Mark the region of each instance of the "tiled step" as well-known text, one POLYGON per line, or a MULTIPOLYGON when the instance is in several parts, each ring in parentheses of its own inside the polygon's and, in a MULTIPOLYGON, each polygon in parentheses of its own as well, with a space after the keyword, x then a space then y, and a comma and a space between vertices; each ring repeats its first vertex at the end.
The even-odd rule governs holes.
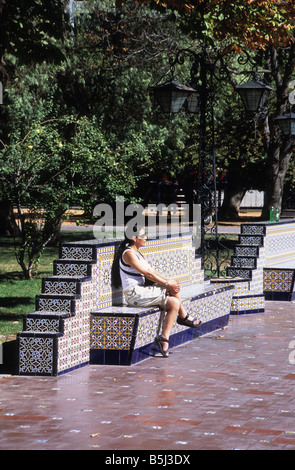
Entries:
POLYGON ((255 245, 243 245, 237 244, 235 247, 235 248, 234 252, 236 256, 253 256, 258 257, 259 255, 259 246, 255 245))
POLYGON ((45 294, 41 294, 36 296, 36 309, 39 313, 45 312, 55 314, 62 314, 68 317, 75 315, 75 302, 76 296, 72 295, 59 295, 45 294))
POLYGON ((231 310, 231 315, 236 315, 254 313, 263 312, 265 307, 265 298, 263 294, 250 294, 243 296, 233 297, 232 301, 231 310))
POLYGON ((250 280, 246 279, 220 278, 218 279, 211 279, 211 284, 217 285, 234 285, 235 289, 233 295, 234 297, 242 295, 246 295, 250 294, 250 280))
MULTIPOLYGON (((257 294, 251 293, 250 288, 250 280, 240 279, 225 279, 226 284, 232 284, 235 288, 232 300, 231 309, 231 315, 249 314, 254 313, 263 312, 264 308, 265 298, 263 294, 257 294)), ((217 284, 222 283, 222 279, 217 280, 211 280, 211 283, 217 284)))
POLYGON ((22 375, 57 375, 57 348, 58 338, 63 334, 54 332, 48 332, 24 331, 18 334, 19 354, 19 373, 22 375))
POLYGON ((256 257, 246 256, 233 256, 231 260, 231 267, 236 268, 245 268, 256 269, 257 265, 257 259, 256 257))
POLYGON ((229 277, 236 278, 234 277, 241 278, 251 280, 252 278, 252 269, 247 268, 229 267, 227 269, 227 276, 229 277))
POLYGON ((240 234, 239 237, 239 245, 262 246, 263 246, 264 242, 264 236, 262 235, 246 235, 240 234))
POLYGON ((51 277, 47 277, 42 280, 42 293, 47 294, 55 294, 76 295, 81 295, 81 282, 80 278, 68 277, 53 276, 51 277))
POLYGON ((82 246, 81 244, 74 245, 65 243, 61 246, 60 251, 60 258, 65 260, 88 261, 97 261, 97 251, 95 246, 86 244, 82 246))
POLYGON ((76 315, 76 300, 81 298, 87 290, 82 287, 83 282, 91 280, 93 268, 97 262, 96 257, 97 250, 94 245, 72 246, 63 245, 60 250, 60 259, 53 261, 53 275, 42 280, 42 293, 36 296, 36 311, 26 315, 24 322, 24 330, 18 335, 19 347, 19 370, 22 375, 56 375, 64 369, 81 366, 89 361, 89 352, 87 346, 85 351, 85 342, 83 338, 83 355, 76 346, 78 332, 86 327, 76 315), (73 332, 69 335, 69 320, 74 322, 71 326, 73 332), (67 335, 68 340, 63 340, 64 335, 67 335))
POLYGON ((70 260, 61 259, 57 260, 54 260, 53 265, 53 273, 55 276, 66 277, 78 277, 84 279, 90 279, 92 272, 92 268, 94 261, 82 261, 70 260))
POLYGON ((64 314, 53 314, 49 312, 41 312, 37 311, 31 313, 27 315, 24 320, 24 332, 39 333, 56 333, 62 335, 64 331, 64 321, 63 323, 64 314))
POLYGON ((265 300, 263 292, 257 286, 260 269, 258 262, 261 250, 264 245, 265 226, 258 224, 242 224, 238 242, 235 246, 234 253, 231 259, 231 264, 227 269, 227 277, 224 282, 232 283, 235 287, 231 309, 231 314, 255 313, 264 311, 264 304, 265 300))
POLYGON ((241 227, 241 234, 244 235, 260 235, 264 236, 266 232, 266 229, 264 225, 256 224, 242 224, 241 227))

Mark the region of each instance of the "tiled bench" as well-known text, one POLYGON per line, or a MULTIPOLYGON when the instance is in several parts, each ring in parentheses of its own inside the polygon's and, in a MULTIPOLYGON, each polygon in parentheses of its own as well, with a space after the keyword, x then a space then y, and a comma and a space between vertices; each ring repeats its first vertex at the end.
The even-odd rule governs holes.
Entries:
POLYGON ((291 301, 295 299, 295 219, 284 219, 278 223, 274 223, 266 225, 266 259, 263 274, 264 293, 267 300, 291 301))
POLYGON ((284 219, 279 222, 259 222, 242 224, 238 242, 235 247, 235 251, 227 271, 228 278, 210 280, 216 285, 226 282, 235 286, 231 310, 231 314, 257 313, 264 311, 265 300, 281 300, 290 301, 295 299, 295 219, 284 219))
MULTIPOLYGON (((90 328, 90 363, 95 364, 107 364, 128 365, 135 364, 159 352, 155 346, 154 339, 160 332, 163 317, 159 308, 134 308, 126 306, 110 306, 91 313, 90 328)), ((169 348, 171 348, 217 329, 227 326, 232 298, 233 286, 216 287, 195 285, 182 289, 182 297, 185 308, 195 317, 202 321, 202 325, 195 329, 175 324, 171 332, 169 348)))
MULTIPOLYGON (((160 311, 138 310, 119 306, 124 302, 122 291, 113 291, 111 283, 111 270, 115 252, 119 246, 119 242, 100 243, 95 240, 63 244, 60 250, 60 258, 54 262, 53 276, 43 279, 42 292, 36 299, 36 311, 27 315, 24 324, 24 330, 18 336, 19 375, 58 375, 93 362, 106 364, 100 357, 108 355, 108 362, 122 364, 133 363, 146 357, 147 351, 152 352, 152 343, 160 321, 160 311), (128 341, 129 353, 124 349, 128 341), (118 353, 120 347, 120 360, 118 353)), ((179 237, 166 237, 148 241, 143 251, 146 257, 157 270, 180 281, 182 291, 186 292, 190 291, 186 304, 204 322, 200 329, 190 329, 176 324, 171 340, 171 345, 188 340, 196 335, 203 334, 226 325, 229 316, 232 293, 232 286, 208 286, 205 282, 200 257, 196 257, 192 242, 192 238, 190 234, 179 237), (190 285, 195 287, 192 295, 190 285)))

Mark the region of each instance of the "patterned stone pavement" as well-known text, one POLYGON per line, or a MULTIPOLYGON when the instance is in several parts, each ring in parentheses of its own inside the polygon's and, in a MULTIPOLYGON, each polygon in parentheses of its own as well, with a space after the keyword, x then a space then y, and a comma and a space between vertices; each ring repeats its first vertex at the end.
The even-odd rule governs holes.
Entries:
POLYGON ((169 358, 154 357, 132 367, 108 366, 88 366, 59 377, 32 377, 0 375, 0 450, 89 450, 112 451, 112 455, 122 450, 132 452, 137 450, 174 451, 181 455, 200 450, 295 450, 295 353, 295 303, 267 302, 265 313, 230 317, 229 325, 223 330, 216 331, 172 350, 169 358))

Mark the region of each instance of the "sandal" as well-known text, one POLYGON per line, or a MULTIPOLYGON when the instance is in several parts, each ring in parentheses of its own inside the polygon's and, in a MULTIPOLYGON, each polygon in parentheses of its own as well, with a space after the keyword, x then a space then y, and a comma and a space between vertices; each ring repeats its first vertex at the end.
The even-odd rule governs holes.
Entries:
POLYGON ((177 318, 177 323, 181 325, 187 326, 193 328, 198 328, 202 323, 200 320, 199 323, 195 325, 195 320, 189 318, 190 316, 188 313, 187 316, 184 318, 177 318))
POLYGON ((160 335, 155 338, 155 341, 159 349, 159 350, 163 357, 168 357, 169 355, 168 351, 164 351, 161 343, 164 342, 168 343, 169 345, 169 341, 161 336, 162 335, 160 335))

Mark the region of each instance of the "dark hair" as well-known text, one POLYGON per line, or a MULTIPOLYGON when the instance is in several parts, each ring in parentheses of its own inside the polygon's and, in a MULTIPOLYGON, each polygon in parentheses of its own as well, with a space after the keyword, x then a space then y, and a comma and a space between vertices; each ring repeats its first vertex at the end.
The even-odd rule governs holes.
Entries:
POLYGON ((112 286, 117 289, 121 287, 122 283, 121 282, 120 270, 119 265, 119 261, 123 253, 129 245, 130 246, 133 242, 133 240, 131 240, 126 237, 125 238, 121 243, 118 248, 117 252, 115 254, 113 263, 112 268, 112 286))
MULTIPOLYGON (((121 280, 119 264, 119 261, 123 253, 126 249, 127 247, 132 245, 134 242, 132 238, 128 238, 127 233, 131 233, 127 230, 128 225, 127 223, 125 233, 125 238, 121 243, 118 248, 117 252, 115 254, 113 263, 112 268, 112 286, 117 289, 118 289, 122 286, 121 280)), ((138 236, 138 235, 140 231, 143 227, 141 227, 136 224, 132 227, 132 229, 134 236, 138 236)))

